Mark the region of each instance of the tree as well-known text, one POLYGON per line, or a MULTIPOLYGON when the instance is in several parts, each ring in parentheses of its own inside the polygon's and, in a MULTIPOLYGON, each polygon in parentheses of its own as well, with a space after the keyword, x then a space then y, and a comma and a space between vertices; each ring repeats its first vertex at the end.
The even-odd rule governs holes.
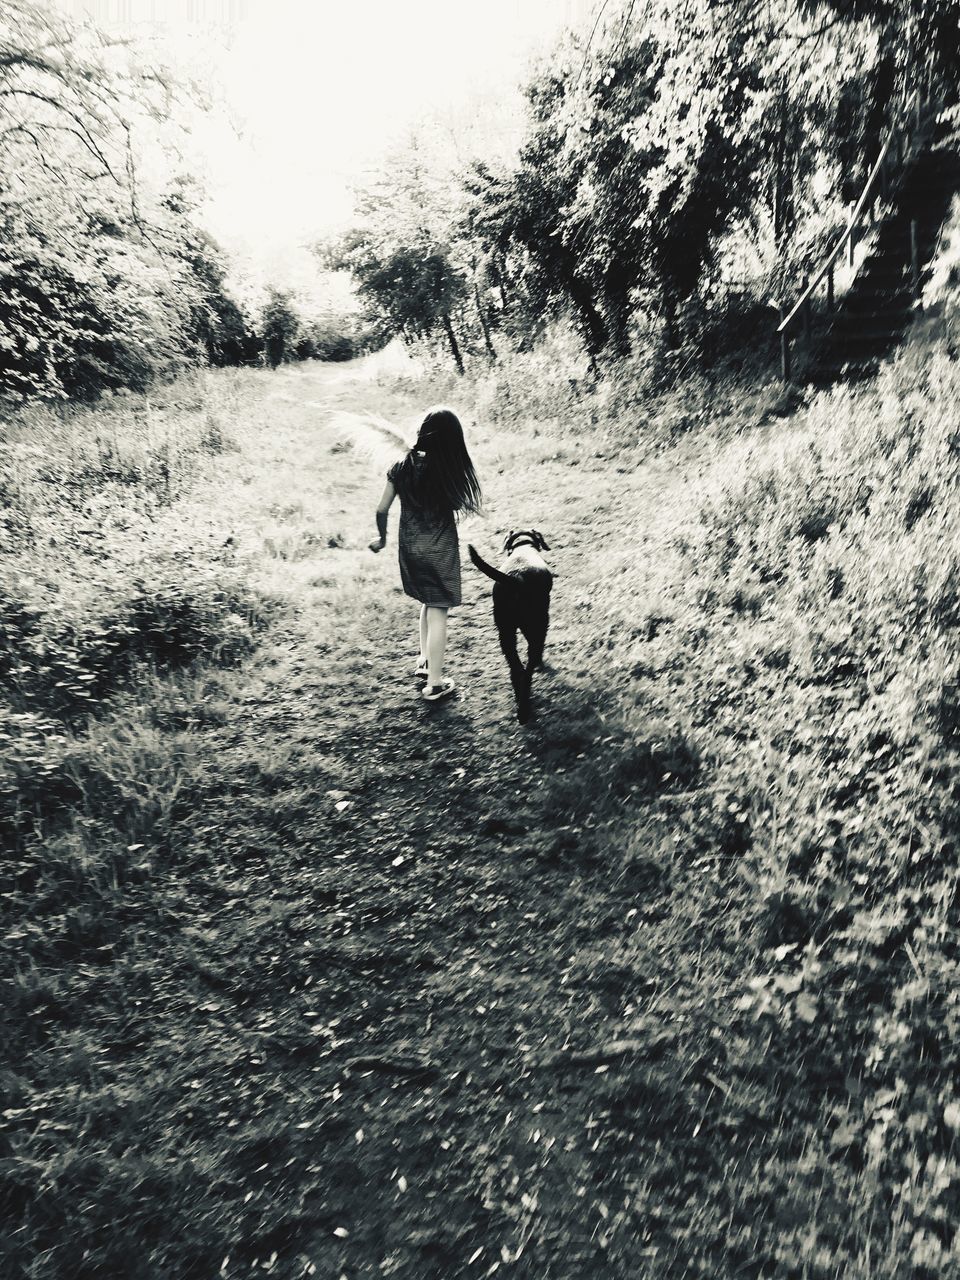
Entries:
POLYGON ((608 7, 585 45, 575 40, 560 46, 529 87, 530 127, 513 169, 496 172, 476 166, 467 184, 474 205, 471 222, 484 252, 534 309, 567 305, 590 356, 627 354, 635 315, 659 316, 668 345, 683 340, 683 314, 695 296, 716 284, 727 238, 771 223, 777 250, 785 257, 802 252, 842 213, 837 171, 855 155, 873 154, 880 127, 874 105, 890 97, 889 61, 861 25, 854 29, 810 15, 793 0, 774 0, 761 7, 744 0, 651 0, 608 7))
POLYGON ((298 319, 292 305, 292 298, 288 293, 271 289, 263 314, 261 328, 264 352, 268 365, 272 368, 277 368, 283 362, 292 360, 295 356, 295 344, 299 326, 298 319))
POLYGON ((688 23, 680 34, 658 19, 647 24, 639 38, 599 52, 596 71, 584 76, 584 55, 575 49, 560 57, 529 87, 532 126, 513 173, 505 177, 475 169, 470 188, 476 202, 475 223, 485 238, 485 247, 501 260, 520 249, 531 296, 568 304, 591 359, 612 344, 613 355, 629 351, 629 329, 639 289, 659 291, 660 309, 669 317, 697 283, 713 239, 743 201, 742 184, 732 163, 738 152, 726 124, 730 108, 717 91, 725 65, 702 60, 697 34, 688 23))
POLYGON ((563 85, 553 77, 531 86, 530 101, 537 123, 523 147, 513 173, 494 173, 489 167, 477 163, 465 183, 474 203, 469 220, 503 295, 504 311, 508 286, 516 295, 522 323, 535 326, 543 315, 563 304, 570 307, 587 351, 593 360, 605 347, 609 333, 591 284, 582 270, 576 247, 564 238, 566 208, 575 194, 577 173, 566 164, 563 155, 563 134, 550 114, 563 85))
POLYGON ((352 272, 357 282, 357 292, 395 333, 408 340, 429 337, 438 331, 443 332, 458 372, 465 372, 462 355, 453 325, 452 314, 467 292, 466 282, 451 264, 442 247, 433 245, 425 238, 412 245, 401 244, 391 248, 382 247, 362 235, 354 235, 342 249, 342 260, 352 272))
POLYGON ((151 377, 203 355, 203 336, 196 324, 208 285, 192 268, 186 243, 194 232, 187 215, 167 198, 176 157, 164 139, 176 97, 175 82, 158 67, 140 65, 134 44, 105 38, 93 28, 70 23, 25 0, 8 0, 0 14, 0 265, 5 291, 0 313, 0 393, 17 397, 93 394, 105 386, 145 386, 151 377))
POLYGON ((458 240, 459 193, 444 165, 433 156, 416 131, 386 159, 380 176, 358 195, 359 224, 328 256, 328 265, 349 270, 356 281, 358 296, 365 302, 371 315, 386 323, 392 331, 408 341, 442 335, 459 374, 464 372, 463 350, 458 331, 464 324, 464 304, 470 296, 468 254, 458 240))

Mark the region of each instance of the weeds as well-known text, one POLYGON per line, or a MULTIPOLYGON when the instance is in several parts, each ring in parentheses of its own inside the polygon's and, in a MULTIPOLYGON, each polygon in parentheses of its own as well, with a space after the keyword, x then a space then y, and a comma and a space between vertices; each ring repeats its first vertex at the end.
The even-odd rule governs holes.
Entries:
MULTIPOLYGON (((352 1274, 351 1269, 448 1280, 474 1256, 533 1275, 930 1277, 952 1273, 956 1259, 960 1092, 956 844, 960 714, 957 366, 932 340, 871 384, 814 398, 781 427, 756 430, 774 396, 704 383, 640 394, 643 376, 584 388, 533 360, 482 375, 469 437, 488 482, 494 520, 512 518, 537 465, 558 568, 554 634, 558 670, 543 679, 543 714, 520 739, 485 693, 420 722, 382 674, 405 645, 380 561, 365 556, 364 460, 340 438, 310 447, 317 425, 300 407, 259 399, 268 374, 178 392, 191 433, 161 449, 142 443, 145 404, 110 403, 141 443, 91 444, 78 422, 40 458, 26 434, 7 438, 4 533, 19 557, 0 597, 0 665, 6 702, 0 818, 11 853, 2 884, 9 1062, 1 1195, 49 1274, 165 1275, 352 1274), (278 596, 336 623, 336 636, 287 638, 278 596), (430 1072, 381 1080, 369 1063, 421 1060, 430 1072), (331 464, 351 481, 331 489, 331 464)), ((454 383, 381 382, 383 411, 407 423, 454 383)), ((491 652, 462 640, 477 691, 491 652)))

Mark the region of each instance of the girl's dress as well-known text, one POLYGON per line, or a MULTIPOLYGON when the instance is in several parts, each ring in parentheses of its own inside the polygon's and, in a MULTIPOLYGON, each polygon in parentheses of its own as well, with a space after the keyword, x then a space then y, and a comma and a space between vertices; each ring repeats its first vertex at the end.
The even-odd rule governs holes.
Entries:
MULTIPOLYGON (((413 502, 401 475, 402 462, 397 462, 387 473, 387 478, 397 490, 401 505, 398 540, 401 580, 405 593, 425 605, 449 608, 461 604, 461 572, 458 531, 453 511, 436 515, 413 502)), ((414 468, 423 467, 424 455, 413 452, 411 456, 414 468)))

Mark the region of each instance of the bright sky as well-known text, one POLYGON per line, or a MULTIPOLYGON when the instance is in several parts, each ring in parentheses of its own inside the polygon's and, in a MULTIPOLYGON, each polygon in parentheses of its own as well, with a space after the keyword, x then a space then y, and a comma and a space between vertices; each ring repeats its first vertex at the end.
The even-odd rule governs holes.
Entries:
POLYGON ((225 106, 243 132, 238 139, 223 120, 212 116, 199 131, 200 149, 208 156, 208 226, 226 244, 259 244, 261 251, 313 237, 343 225, 350 212, 349 184, 374 164, 387 145, 427 111, 466 121, 475 115, 478 98, 500 102, 500 111, 490 108, 491 128, 504 141, 517 121, 515 92, 531 55, 552 41, 564 25, 585 20, 600 0, 57 0, 61 9, 88 13, 104 25, 137 29, 151 23, 185 49, 208 38, 212 25, 227 33, 226 47, 219 52, 225 106))

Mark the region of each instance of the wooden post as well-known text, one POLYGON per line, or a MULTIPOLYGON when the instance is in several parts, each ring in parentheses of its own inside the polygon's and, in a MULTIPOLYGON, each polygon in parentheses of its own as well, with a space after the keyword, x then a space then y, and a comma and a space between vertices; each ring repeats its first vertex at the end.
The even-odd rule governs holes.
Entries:
POLYGON ((913 296, 916 301, 920 296, 920 278, 919 255, 918 227, 916 218, 912 218, 910 226, 911 272, 913 296))
POLYGON ((827 311, 832 313, 835 303, 834 264, 831 262, 828 268, 827 275, 827 311))
POLYGON ((789 341, 789 335, 785 329, 781 333, 781 369, 782 381, 789 384, 791 377, 791 357, 789 341))
MULTIPOLYGON (((809 343, 811 323, 811 309, 810 298, 806 297, 803 303, 802 310, 802 318, 803 334, 805 343, 809 343)), ((801 294, 806 293, 809 282, 808 276, 804 275, 801 279, 801 294)))
MULTIPOLYGON (((781 347, 781 375, 783 383, 789 383, 791 379, 791 354, 789 331, 785 328, 780 331, 781 347)), ((788 306, 782 302, 779 307, 780 322, 781 326, 788 315, 788 306)))

